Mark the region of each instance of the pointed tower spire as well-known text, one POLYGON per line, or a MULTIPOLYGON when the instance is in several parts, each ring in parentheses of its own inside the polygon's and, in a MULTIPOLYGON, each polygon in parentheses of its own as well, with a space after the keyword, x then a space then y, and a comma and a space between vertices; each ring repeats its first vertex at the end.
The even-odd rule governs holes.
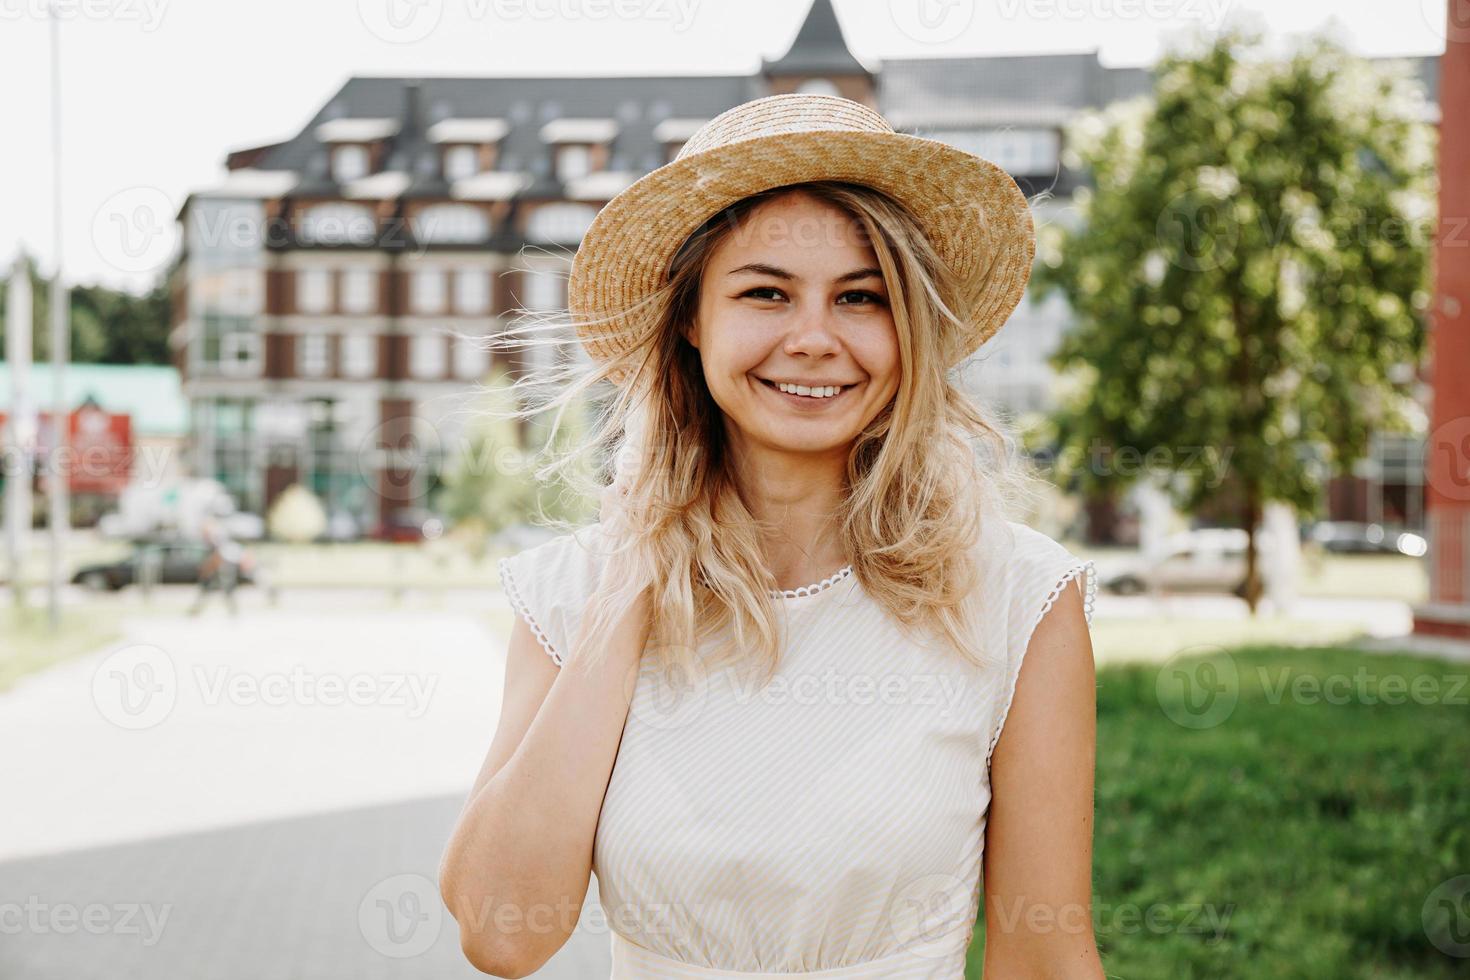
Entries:
POLYGON ((763 62, 763 73, 767 76, 871 76, 869 70, 851 54, 847 46, 831 0, 814 0, 790 48, 780 59, 763 62))

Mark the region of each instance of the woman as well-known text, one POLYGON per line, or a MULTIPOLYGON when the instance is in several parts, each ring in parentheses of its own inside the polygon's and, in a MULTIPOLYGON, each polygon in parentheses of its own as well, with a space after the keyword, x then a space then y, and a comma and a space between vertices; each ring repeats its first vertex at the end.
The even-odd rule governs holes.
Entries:
MULTIPOLYGON (((1101 977, 1089 912, 1095 703, 1090 627, 1093 569, 1050 538, 1006 517, 1006 508, 1029 491, 1006 438, 946 375, 997 329, 1020 301, 1034 250, 1028 204, 1012 180, 992 164, 939 143, 897 133, 872 109, 834 96, 779 95, 741 105, 704 125, 673 162, 633 184, 599 212, 573 261, 568 302, 590 365, 564 365, 553 382, 561 408, 599 379, 617 384, 593 443, 618 456, 616 491, 604 493, 602 519, 501 561, 502 582, 517 615, 509 645, 504 706, 492 744, 442 861, 441 888, 471 962, 495 976, 526 976, 550 958, 575 928, 595 870, 617 978, 815 975, 830 978, 961 978, 983 888, 986 912, 987 977, 1101 977)), ((540 474, 572 471, 573 453, 540 474)))

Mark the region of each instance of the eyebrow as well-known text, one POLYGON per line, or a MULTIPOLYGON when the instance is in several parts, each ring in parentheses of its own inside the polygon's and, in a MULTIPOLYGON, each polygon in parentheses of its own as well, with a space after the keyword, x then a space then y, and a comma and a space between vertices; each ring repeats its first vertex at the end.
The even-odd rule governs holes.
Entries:
MULTIPOLYGON (((730 270, 727 275, 731 276, 743 273, 763 274, 789 281, 801 278, 787 270, 765 263, 756 262, 746 264, 730 270)), ((882 278, 881 270, 873 266, 855 270, 836 277, 831 281, 838 283, 861 280, 875 277, 882 278)))

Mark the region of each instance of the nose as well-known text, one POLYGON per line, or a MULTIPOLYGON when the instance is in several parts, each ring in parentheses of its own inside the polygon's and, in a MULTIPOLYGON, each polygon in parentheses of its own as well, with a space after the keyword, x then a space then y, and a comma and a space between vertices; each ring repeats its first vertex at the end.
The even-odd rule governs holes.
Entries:
POLYGON ((840 350, 840 344, 830 312, 820 303, 808 304, 807 311, 800 313, 792 319, 791 327, 783 343, 783 349, 786 354, 793 356, 805 354, 816 358, 840 350))

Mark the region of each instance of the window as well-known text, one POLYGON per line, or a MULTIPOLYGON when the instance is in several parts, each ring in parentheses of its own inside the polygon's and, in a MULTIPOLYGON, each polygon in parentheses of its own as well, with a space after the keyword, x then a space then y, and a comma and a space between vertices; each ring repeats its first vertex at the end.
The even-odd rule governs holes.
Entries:
POLYGON ((474 380, 481 379, 488 369, 489 359, 489 352, 484 346, 485 341, 481 338, 456 335, 454 339, 454 371, 456 376, 463 379, 474 380))
POLYGON ((1060 131, 1049 129, 1007 129, 998 130, 941 131, 931 134, 934 138, 991 161, 1011 174, 1024 176, 1051 175, 1059 165, 1060 149, 1060 131))
POLYGON ((376 312, 378 308, 378 273, 371 269, 347 269, 340 274, 339 287, 341 292, 340 303, 343 312, 358 314, 376 312))
POLYGON ((325 375, 328 370, 328 336, 323 333, 306 333, 297 336, 297 372, 302 377, 317 377, 325 375))
POLYGON ((438 378, 443 376, 446 370, 447 352, 446 337, 437 333, 426 333, 413 336, 411 340, 410 357, 410 374, 420 378, 438 378))
POLYGON ((331 272, 326 269, 300 269, 296 273, 296 307, 299 312, 308 313, 325 313, 331 308, 331 272))
POLYGON ((445 147, 443 165, 445 179, 453 181, 472 176, 480 171, 478 148, 472 145, 454 145, 445 147))
POLYGON ((557 151, 557 178, 562 181, 573 180, 587 175, 591 170, 591 147, 587 145, 572 144, 559 147, 557 151))
POLYGON ((528 221, 527 236, 533 240, 538 241, 573 244, 579 243, 598 211, 590 205, 573 203, 554 203, 540 206, 531 215, 528 221))
POLYGON ((490 224, 484 211, 474 205, 464 204, 439 204, 425 207, 414 215, 411 221, 414 237, 421 242, 446 243, 476 243, 485 241, 490 235, 490 224))
POLYGON ((411 304, 413 312, 424 314, 441 313, 444 309, 446 298, 445 271, 437 268, 419 268, 412 273, 411 304))
POLYGON ((545 268, 527 270, 525 276, 526 305, 528 309, 538 311, 558 311, 565 307, 565 280, 557 270, 545 268))
POLYGON ((354 378, 374 377, 377 373, 378 349, 378 338, 374 335, 354 332, 341 335, 339 339, 343 375, 354 378))
POLYGON ((477 268, 460 268, 454 272, 454 304, 457 312, 467 314, 483 314, 488 312, 490 303, 488 274, 485 270, 477 268))
POLYGON ((347 244, 371 244, 376 237, 377 223, 372 209, 364 205, 338 202, 316 205, 305 209, 300 218, 298 229, 299 238, 303 243, 328 245, 347 244))
POLYGON ((362 145, 348 144, 335 147, 332 158, 333 177, 339 183, 358 179, 367 175, 369 166, 369 155, 366 147, 362 145))
POLYGON ((220 339, 220 370, 222 374, 241 375, 258 375, 260 371, 260 337, 258 333, 243 331, 234 331, 223 335, 220 339))

